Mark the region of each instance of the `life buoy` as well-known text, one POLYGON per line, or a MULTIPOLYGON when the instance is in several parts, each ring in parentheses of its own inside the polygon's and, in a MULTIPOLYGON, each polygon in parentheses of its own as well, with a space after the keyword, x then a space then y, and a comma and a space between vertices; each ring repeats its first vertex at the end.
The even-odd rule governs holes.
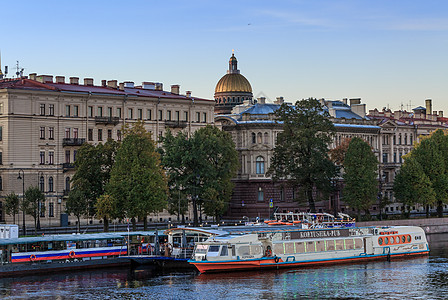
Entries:
POLYGON ((36 257, 33 253, 30 257, 30 261, 35 261, 36 259, 36 257))
POLYGON ((272 251, 270 249, 266 249, 265 254, 266 257, 271 257, 272 255, 272 251))
POLYGON ((274 259, 274 262, 277 263, 279 262, 279 257, 276 256, 274 259))
POLYGON ((69 258, 73 258, 71 259, 75 258, 75 254, 76 255, 74 251, 70 251, 69 254, 69 258))

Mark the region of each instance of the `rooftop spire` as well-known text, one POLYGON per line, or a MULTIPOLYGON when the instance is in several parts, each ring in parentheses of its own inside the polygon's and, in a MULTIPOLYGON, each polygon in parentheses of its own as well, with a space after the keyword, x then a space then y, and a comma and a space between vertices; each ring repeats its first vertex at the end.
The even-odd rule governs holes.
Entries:
POLYGON ((229 61, 229 67, 228 74, 239 74, 240 72, 237 68, 237 60, 235 56, 234 55, 234 51, 232 48, 232 55, 229 61))

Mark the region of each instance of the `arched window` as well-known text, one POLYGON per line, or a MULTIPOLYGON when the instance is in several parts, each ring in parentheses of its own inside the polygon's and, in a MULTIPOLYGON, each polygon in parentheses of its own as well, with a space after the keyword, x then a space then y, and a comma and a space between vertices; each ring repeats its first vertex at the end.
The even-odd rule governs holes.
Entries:
POLYGON ((49 192, 53 192, 54 190, 54 184, 53 177, 49 177, 48 181, 49 191, 49 192))
POLYGON ((256 174, 264 174, 265 172, 265 167, 264 158, 262 156, 258 156, 256 159, 256 174))
POLYGON ((39 179, 39 187, 42 192, 44 192, 44 178, 42 175, 39 179))
POLYGON ((264 200, 264 193, 262 187, 258 187, 258 196, 257 194, 258 198, 257 196, 259 202, 263 202, 264 200))
POLYGON ((262 133, 258 133, 257 136, 257 143, 260 143, 261 145, 262 141, 262 133))
POLYGON ((70 177, 66 177, 65 184, 65 189, 68 193, 70 190, 70 177))
POLYGON ((256 142, 256 134, 254 133, 250 134, 252 135, 252 143, 255 144, 256 142))
POLYGON ((402 138, 401 134, 399 134, 398 143, 398 145, 401 145, 402 143, 402 138))
POLYGON ((269 136, 267 132, 265 132, 264 135, 264 143, 267 144, 269 143, 269 136))

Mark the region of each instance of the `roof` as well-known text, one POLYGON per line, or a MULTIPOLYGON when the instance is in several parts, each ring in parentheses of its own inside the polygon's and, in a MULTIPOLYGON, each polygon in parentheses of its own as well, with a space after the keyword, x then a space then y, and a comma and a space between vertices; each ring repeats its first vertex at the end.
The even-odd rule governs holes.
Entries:
POLYGON ((230 73, 225 75, 218 81, 218 82, 215 88, 215 93, 237 92, 241 92, 252 93, 252 89, 250 84, 248 80, 242 75, 238 73, 230 73))
POLYGON ((260 115, 264 114, 264 115, 268 114, 275 113, 275 111, 279 109, 281 105, 277 104, 273 104, 267 103, 263 104, 257 103, 256 104, 247 109, 240 114, 247 114, 260 115))

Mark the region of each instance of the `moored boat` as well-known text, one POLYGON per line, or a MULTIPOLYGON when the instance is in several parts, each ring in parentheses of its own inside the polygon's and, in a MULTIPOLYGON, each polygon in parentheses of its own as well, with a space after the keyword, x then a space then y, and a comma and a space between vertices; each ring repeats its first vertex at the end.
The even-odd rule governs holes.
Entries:
POLYGON ((276 228, 265 227, 239 233, 231 232, 227 235, 213 236, 206 241, 197 243, 192 258, 189 262, 195 266, 201 273, 237 270, 251 270, 273 268, 291 268, 305 266, 354 262, 361 261, 387 259, 410 256, 425 255, 429 254, 429 248, 424 230, 419 227, 409 226, 385 227, 364 227, 311 229, 307 230, 294 228, 294 226, 276 228))

